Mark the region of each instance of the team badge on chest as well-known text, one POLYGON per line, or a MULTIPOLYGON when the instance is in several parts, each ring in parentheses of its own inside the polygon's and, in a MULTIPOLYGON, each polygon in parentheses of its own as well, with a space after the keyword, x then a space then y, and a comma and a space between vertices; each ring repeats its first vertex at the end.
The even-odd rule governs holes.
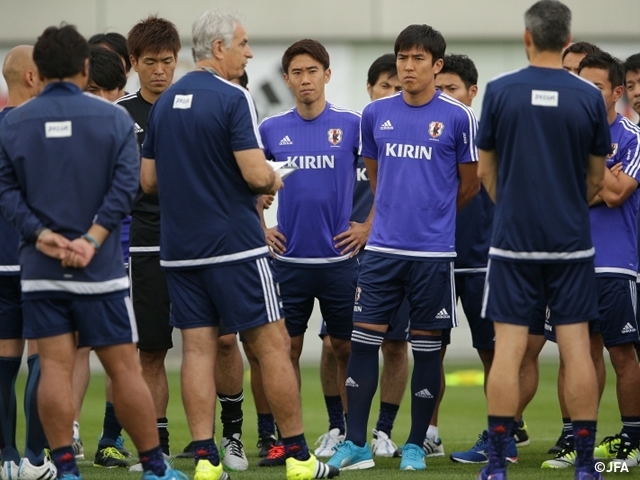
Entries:
POLYGON ((618 143, 612 143, 611 146, 611 152, 608 156, 607 154, 607 158, 612 158, 617 154, 618 150, 618 143))
POLYGON ((444 128, 444 124, 441 122, 434 121, 429 124, 428 132, 429 134, 432 138, 436 138, 440 136, 443 132, 444 128))
POLYGON ((335 129, 329 129, 327 133, 328 140, 333 146, 337 145, 341 142, 343 134, 342 130, 337 128, 333 128, 335 129))

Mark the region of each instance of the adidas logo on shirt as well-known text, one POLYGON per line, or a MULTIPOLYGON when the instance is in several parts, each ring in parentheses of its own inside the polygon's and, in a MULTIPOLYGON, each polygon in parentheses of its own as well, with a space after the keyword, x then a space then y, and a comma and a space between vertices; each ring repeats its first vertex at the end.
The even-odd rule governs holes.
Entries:
POLYGON ((389 119, 380 126, 380 130, 393 130, 394 128, 389 119))
POLYGON ((450 316, 446 309, 443 309, 437 313, 435 318, 438 319, 446 319, 450 318, 450 316))
POLYGON ((348 387, 358 388, 360 386, 350 377, 348 377, 345 382, 345 386, 348 387))
POLYGON ((293 145, 293 143, 287 134, 286 136, 281 139, 279 143, 280 146, 287 145, 293 145))
POLYGON ((144 132, 144 128, 143 130, 138 123, 135 123, 134 126, 134 133, 137 134, 144 132))
POLYGON ((429 391, 429 390, 425 388, 426 389, 421 390, 416 393, 415 394, 416 397, 423 398, 433 398, 433 396, 429 391))
POLYGON ((627 323, 623 328, 621 332, 623 334, 631 333, 636 332, 636 329, 629 323, 627 323))

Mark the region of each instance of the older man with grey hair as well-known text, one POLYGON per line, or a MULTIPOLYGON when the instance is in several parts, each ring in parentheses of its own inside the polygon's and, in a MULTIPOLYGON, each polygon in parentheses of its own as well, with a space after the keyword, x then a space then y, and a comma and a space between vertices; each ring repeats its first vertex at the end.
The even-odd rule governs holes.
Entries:
POLYGON ((163 222, 161 234, 161 264, 166 272, 172 307, 172 325, 182 330, 183 342, 182 395, 193 444, 196 465, 195 480, 227 480, 212 436, 215 404, 215 373, 218 327, 223 326, 227 332, 241 332, 260 362, 266 394, 281 432, 288 479, 333 478, 339 471, 321 463, 310 453, 304 437, 298 386, 289 354, 289 340, 282 317, 281 303, 269 262, 269 254, 255 206, 255 195, 276 193, 282 186, 282 178, 266 163, 256 122, 257 117, 252 100, 246 91, 229 81, 242 75, 247 62, 252 56, 245 30, 236 17, 216 12, 205 12, 193 25, 193 51, 196 67, 162 95, 152 109, 142 155, 141 185, 147 193, 158 192, 163 222))

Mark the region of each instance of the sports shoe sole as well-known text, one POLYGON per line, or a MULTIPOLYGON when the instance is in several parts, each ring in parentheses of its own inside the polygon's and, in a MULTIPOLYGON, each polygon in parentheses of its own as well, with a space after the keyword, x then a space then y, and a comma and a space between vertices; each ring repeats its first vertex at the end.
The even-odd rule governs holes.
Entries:
POLYGON ((372 460, 366 460, 359 462, 343 467, 340 468, 341 471, 345 470, 360 470, 372 468, 375 466, 375 462, 372 460))

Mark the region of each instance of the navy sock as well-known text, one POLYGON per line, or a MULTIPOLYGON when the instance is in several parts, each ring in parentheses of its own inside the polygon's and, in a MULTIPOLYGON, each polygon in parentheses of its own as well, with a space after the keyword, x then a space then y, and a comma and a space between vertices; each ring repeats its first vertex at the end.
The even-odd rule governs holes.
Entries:
POLYGON ((20 455, 16 448, 15 436, 16 428, 16 403, 15 384, 21 362, 21 357, 0 357, 0 445, 2 448, 2 461, 12 461, 18 464, 20 460, 20 455))
POLYGON ((121 433, 122 428, 116 416, 114 407, 111 402, 106 402, 103 423, 103 428, 101 437, 99 441, 98 448, 104 448, 110 446, 116 446, 117 440, 121 433))
POLYGON ((514 421, 513 417, 490 416, 488 418, 489 457, 488 462, 488 472, 490 473, 498 469, 502 469, 506 468, 506 460, 507 446, 511 438, 512 425, 514 421))
POLYGON ((158 446, 151 450, 144 452, 139 452, 139 458, 144 472, 150 472, 159 477, 163 477, 166 472, 166 464, 163 455, 162 449, 159 444, 158 446))
POLYGON ((441 378, 441 364, 440 353, 442 340, 442 336, 412 335, 411 344, 414 360, 414 366, 411 381, 411 393, 412 397, 411 412, 411 428, 407 442, 413 444, 421 446, 424 440, 439 395, 441 378))
POLYGON ((350 413, 347 419, 347 432, 346 439, 351 441, 358 446, 363 447, 367 441, 367 429, 372 400, 377 388, 379 364, 378 353, 385 335, 386 334, 358 327, 353 327, 351 343, 351 353, 347 368, 347 377, 346 384, 348 410, 350 413))
POLYGON ((343 404, 340 395, 335 396, 324 396, 325 403, 329 420, 329 430, 335 429, 339 429, 341 435, 343 435, 345 431, 345 422, 343 404))
POLYGON ((37 393, 40 376, 40 364, 38 355, 33 355, 27 358, 28 370, 28 374, 24 400, 24 406, 26 421, 26 438, 25 455, 33 465, 42 465, 44 461, 44 449, 47 445, 46 437, 39 417, 37 401, 37 393))
POLYGON ((262 414, 258 413, 257 416, 257 423, 258 431, 259 435, 263 433, 267 433, 275 436, 275 423, 273 415, 270 413, 266 414, 262 414))
POLYGON ((562 433, 565 437, 569 435, 573 436, 573 428, 570 417, 564 417, 562 418, 563 428, 562 433))
POLYGON ((622 416, 621 419, 623 425, 622 429, 621 434, 627 436, 631 444, 637 447, 640 441, 640 417, 622 416))
POLYGON ((281 439, 285 450, 285 454, 286 458, 292 457, 296 459, 301 461, 305 461, 309 459, 310 455, 308 447, 303 433, 296 436, 281 439))
POLYGON ((201 459, 209 460, 213 466, 217 466, 220 462, 218 450, 212 437, 211 439, 201 440, 192 442, 192 445, 194 453, 194 459, 196 464, 201 459))
POLYGON ((164 454, 170 455, 169 440, 168 421, 167 417, 157 418, 157 427, 160 441, 160 445, 164 454))
POLYGON ((221 422, 223 426, 223 437, 229 438, 235 434, 242 434, 243 416, 242 404, 244 399, 243 391, 241 390, 237 395, 227 395, 218 393, 218 398, 221 405, 221 422))
POLYGON ((583 467, 593 468, 594 464, 593 452, 595 447, 596 421, 573 421, 573 436, 576 454, 575 467, 578 468, 585 468, 583 467))
POLYGON ((71 445, 59 448, 51 451, 51 456, 57 471, 57 477, 60 478, 65 474, 69 473, 78 476, 79 472, 77 466, 73 449, 71 445))
POLYGON ((387 436, 391 437, 391 432, 393 428, 396 416, 399 409, 399 405, 389 403, 385 402, 380 402, 380 410, 376 428, 379 431, 381 431, 387 434, 387 436))

